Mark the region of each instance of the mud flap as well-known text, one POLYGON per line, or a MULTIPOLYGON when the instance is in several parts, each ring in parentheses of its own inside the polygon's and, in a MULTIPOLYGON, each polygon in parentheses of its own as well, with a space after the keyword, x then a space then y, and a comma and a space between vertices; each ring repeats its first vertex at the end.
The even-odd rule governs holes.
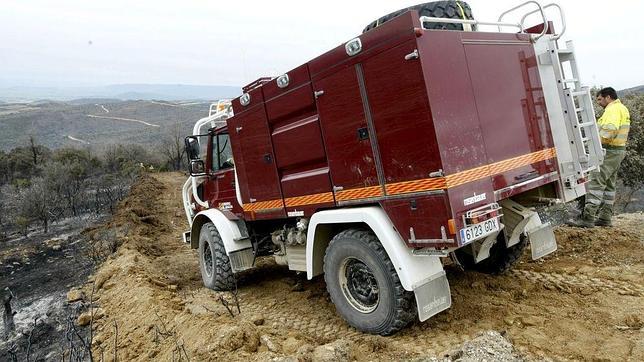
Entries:
POLYGON ((233 272, 239 272, 253 267, 254 255, 252 248, 247 248, 245 249, 239 250, 232 252, 228 255, 233 272))
POLYGON ((445 272, 441 271, 433 276, 426 282, 418 287, 414 288, 414 292, 418 310, 418 315, 421 322, 426 320, 440 312, 447 309, 451 306, 451 296, 449 284, 445 272))
POLYGON ((531 230, 527 233, 531 248, 531 255, 533 260, 541 258, 557 250, 557 244, 552 226, 548 223, 542 224, 538 227, 531 230))

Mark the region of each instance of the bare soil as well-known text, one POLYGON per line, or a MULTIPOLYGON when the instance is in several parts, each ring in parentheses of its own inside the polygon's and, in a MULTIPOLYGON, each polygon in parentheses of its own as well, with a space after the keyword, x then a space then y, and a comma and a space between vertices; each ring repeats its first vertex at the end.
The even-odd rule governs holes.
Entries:
MULTIPOLYGON (((215 292, 202 287, 196 252, 180 242, 180 235, 188 226, 181 204, 181 185, 186 178, 177 172, 142 176, 112 220, 103 227, 115 231, 122 245, 91 277, 102 316, 94 321, 93 355, 109 360, 203 360, 367 360, 393 360, 466 359, 470 350, 480 351, 469 359, 507 360, 524 359, 644 361, 644 215, 640 213, 616 216, 614 227, 589 230, 563 227, 556 230, 560 250, 543 260, 532 262, 526 254, 511 272, 495 276, 460 271, 453 266, 447 269, 453 300, 452 308, 423 323, 417 322, 392 337, 365 335, 351 328, 336 314, 327 294, 323 277, 301 283, 295 274, 267 259, 258 260, 256 268, 239 276, 237 297, 240 314, 235 304, 235 294, 215 292), (495 354, 491 345, 501 346, 505 357, 495 354), (492 344, 481 346, 479 342, 491 335, 492 344), (229 312, 221 300, 231 305, 229 312)), ((89 295, 91 285, 85 285, 85 294, 89 295)))

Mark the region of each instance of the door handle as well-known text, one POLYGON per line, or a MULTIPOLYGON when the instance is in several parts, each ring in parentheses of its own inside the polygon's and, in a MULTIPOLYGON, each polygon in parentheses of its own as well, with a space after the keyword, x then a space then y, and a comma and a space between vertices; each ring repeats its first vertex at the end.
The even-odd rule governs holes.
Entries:
POLYGON ((265 163, 270 164, 272 161, 272 155, 269 153, 268 153, 263 156, 264 160, 265 163))

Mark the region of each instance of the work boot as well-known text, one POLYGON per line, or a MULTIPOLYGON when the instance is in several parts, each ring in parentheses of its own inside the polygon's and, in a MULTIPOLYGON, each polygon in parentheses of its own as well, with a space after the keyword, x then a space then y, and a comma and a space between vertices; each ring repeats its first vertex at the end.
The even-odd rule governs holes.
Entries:
POLYGON ((602 219, 600 218, 596 220, 595 225, 595 226, 606 227, 611 227, 612 225, 612 220, 610 219, 602 219))
POLYGON ((571 219, 566 222, 566 225, 575 227, 586 228, 593 228, 595 225, 595 223, 591 221, 584 218, 580 218, 578 219, 571 219))

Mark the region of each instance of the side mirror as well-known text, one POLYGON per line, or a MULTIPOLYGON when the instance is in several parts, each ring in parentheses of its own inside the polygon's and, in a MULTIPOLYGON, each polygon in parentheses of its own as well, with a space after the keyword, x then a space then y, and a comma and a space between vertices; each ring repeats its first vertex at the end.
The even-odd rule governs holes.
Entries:
POLYGON ((196 159, 198 160, 193 160, 190 162, 190 166, 189 170, 191 176, 202 176, 206 174, 205 171, 205 165, 203 161, 204 160, 196 159))
POLYGON ((190 161, 196 160, 200 159, 200 153, 199 142, 197 136, 189 136, 185 138, 185 147, 186 153, 190 161))

